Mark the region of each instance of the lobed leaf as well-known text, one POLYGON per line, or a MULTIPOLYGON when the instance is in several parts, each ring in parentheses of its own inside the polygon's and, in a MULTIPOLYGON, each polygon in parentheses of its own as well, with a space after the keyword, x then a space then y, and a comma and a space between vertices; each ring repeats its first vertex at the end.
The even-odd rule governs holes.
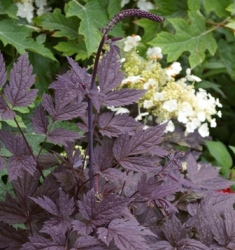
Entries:
POLYGON ((78 38, 78 30, 79 22, 77 18, 75 17, 71 17, 67 18, 62 14, 60 9, 55 8, 52 13, 50 12, 44 13, 44 15, 42 15, 36 18, 34 18, 34 22, 38 25, 42 27, 43 27, 44 30, 48 30, 53 32, 52 36, 57 37, 66 37, 70 40, 74 40, 74 39, 78 38))
POLYGON ((188 176, 191 181, 199 187, 204 189, 213 190, 217 190, 224 189, 229 187, 234 183, 219 176, 219 169, 211 166, 210 164, 202 164, 204 163, 199 164, 198 165, 194 157, 190 154, 187 159, 187 162, 188 176))
POLYGON ((108 22, 107 14, 106 14, 105 10, 99 1, 93 0, 87 2, 85 6, 81 4, 76 0, 68 2, 68 7, 66 10, 66 16, 69 17, 73 16, 77 16, 81 21, 79 28, 79 34, 81 34, 84 36, 87 52, 89 57, 98 48, 99 42, 101 39, 101 35, 98 31, 98 29, 104 27, 108 22), (89 27, 89 29, 86 28, 89 27))
POLYGON ((124 77, 124 73, 120 71, 120 66, 121 64, 119 60, 118 62, 117 56, 118 56, 117 52, 113 47, 111 43, 110 47, 110 51, 106 52, 104 56, 98 65, 98 70, 97 72, 99 85, 101 93, 105 94, 114 89, 120 84, 124 77))
POLYGON ((101 226, 98 230, 98 236, 100 240, 104 242, 108 247, 110 243, 113 240, 118 249, 123 250, 129 249, 130 250, 135 250, 150 249, 145 240, 143 236, 148 235, 155 236, 152 232, 144 227, 139 225, 138 222, 134 221, 130 221, 122 219, 116 219, 112 221, 111 222, 107 229, 101 226))
POLYGON ((17 51, 21 54, 23 54, 28 50, 38 54, 44 57, 46 57, 54 61, 57 61, 52 52, 42 44, 34 40, 30 37, 32 34, 32 29, 28 28, 24 25, 18 25, 16 21, 12 19, 4 19, 0 21, 0 38, 4 45, 10 44, 15 47, 17 51))
POLYGON ((81 137, 77 132, 65 130, 65 129, 56 128, 48 134, 48 139, 55 144, 61 144, 66 146, 68 142, 73 142, 81 137))
POLYGON ((96 201, 96 197, 93 189, 86 194, 86 195, 83 200, 84 201, 79 201, 79 206, 80 212, 85 219, 92 222, 93 224, 97 225, 101 225, 110 221, 115 218, 119 217, 120 216, 120 212, 127 206, 130 201, 130 200, 123 197, 121 197, 115 194, 110 194, 106 196, 99 202, 96 201))
POLYGON ((46 134, 48 129, 49 121, 46 115, 46 113, 42 105, 40 104, 35 111, 34 115, 31 119, 33 127, 35 132, 39 134, 46 134))
POLYGON ((24 244, 27 240, 27 235, 25 230, 21 229, 16 229, 12 226, 9 225, 2 222, 0 222, 0 247, 9 250, 19 250, 23 243, 24 244))
POLYGON ((0 111, 1 119, 3 120, 10 119, 10 120, 14 119, 15 115, 16 115, 14 111, 10 109, 9 108, 7 105, 6 101, 3 99, 4 98, 0 96, 0 111))
POLYGON ((207 32, 205 24, 205 20, 203 16, 198 14, 195 12, 189 11, 188 13, 192 24, 188 24, 184 19, 180 18, 176 18, 168 19, 175 29, 175 34, 171 34, 163 31, 156 36, 149 44, 153 46, 157 46, 161 47, 164 53, 168 55, 167 59, 169 63, 175 61, 182 55, 183 52, 190 52, 189 61, 191 69, 203 62, 205 58, 205 51, 208 50, 212 56, 215 54, 217 47, 216 41, 210 32, 207 32))
POLYGON ((137 101, 144 95, 146 91, 145 90, 129 89, 125 88, 125 89, 116 90, 108 92, 104 101, 103 100, 103 105, 108 106, 122 106, 132 104, 137 101))
POLYGON ((142 124, 136 121, 131 117, 127 114, 121 114, 114 116, 113 117, 113 113, 109 112, 105 112, 107 113, 102 113, 99 118, 99 122, 100 130, 99 128, 100 133, 104 136, 112 137, 116 137, 121 134, 126 133, 131 134, 131 132, 135 130, 138 127, 142 127, 142 124))

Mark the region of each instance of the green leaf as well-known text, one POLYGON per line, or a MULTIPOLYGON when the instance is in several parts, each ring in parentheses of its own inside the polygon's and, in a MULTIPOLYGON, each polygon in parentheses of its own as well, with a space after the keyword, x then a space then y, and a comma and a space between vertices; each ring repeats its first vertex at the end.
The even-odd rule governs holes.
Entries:
POLYGON ((13 188, 10 182, 7 181, 7 169, 6 168, 2 170, 0 170, 0 201, 4 201, 5 199, 6 193, 8 193, 12 195, 14 195, 13 190, 13 188), (5 179, 6 181, 2 181, 5 179))
POLYGON ((91 0, 87 2, 85 6, 81 5, 78 1, 74 0, 73 0, 68 3, 66 10, 66 16, 68 17, 73 16, 77 16, 81 21, 79 28, 79 34, 83 35, 85 39, 86 48, 89 56, 94 52, 96 51, 100 42, 101 38, 101 34, 98 30, 103 27, 108 23, 108 19, 107 14, 105 10, 102 6, 99 1, 95 0, 91 0))
MULTIPOLYGON (((15 120, 5 119, 7 120, 1 121, 3 122, 10 126, 10 127, 17 128, 18 128, 17 124, 16 124, 15 120)), ((18 123, 21 128, 26 128, 26 126, 24 122, 21 117, 16 115, 15 117, 18 123)))
POLYGON ((230 12, 232 13, 230 14, 235 14, 235 2, 234 2, 225 9, 230 12))
POLYGON ((187 5, 187 1, 183 0, 184 1, 180 0, 154 0, 157 10, 156 11, 152 11, 156 14, 161 15, 165 17, 176 17, 181 16, 183 17, 187 15, 188 6, 187 5))
POLYGON ((14 1, 12 0, 1 0, 0 3, 0 15, 6 14, 7 15, 12 18, 17 19, 16 12, 17 14, 17 7, 14 1))
POLYGON ((220 94, 223 98, 226 98, 226 96, 222 90, 221 91, 221 87, 220 85, 213 82, 206 81, 202 81, 196 84, 196 86, 197 90, 198 88, 207 89, 212 89, 216 92, 220 94))
POLYGON ((34 22, 45 30, 48 30, 53 32, 52 36, 57 37, 66 37, 72 40, 77 38, 78 37, 78 33, 79 21, 76 17, 66 17, 62 14, 60 9, 55 9, 52 14, 49 12, 36 18, 34 18, 34 22))
POLYGON ((235 155, 235 147, 230 145, 229 146, 229 147, 232 151, 235 155))
POLYGON ((230 14, 226 11, 226 7, 231 4, 231 0, 204 0, 204 6, 207 12, 211 12, 212 11, 219 17, 226 17, 230 14))
POLYGON ((45 135, 38 134, 34 133, 24 133, 25 136, 29 144, 33 151, 34 155, 36 155, 40 152, 41 148, 40 143, 42 143, 44 141, 45 137, 45 135))
POLYGON ((14 20, 10 19, 5 19, 1 21, 0 22, 0 39, 3 43, 5 47, 8 43, 15 47, 17 51, 21 54, 25 53, 27 49, 28 50, 41 55, 50 59, 56 61, 56 60, 52 52, 47 48, 46 48, 41 44, 35 41, 31 38, 32 34, 31 30, 24 26, 19 26, 14 20))
POLYGON ((182 54, 182 53, 187 51, 190 52, 189 61, 191 68, 193 68, 203 62, 205 58, 205 51, 208 50, 213 56, 216 51, 217 46, 215 40, 210 32, 206 30, 204 17, 201 16, 193 12, 189 12, 189 16, 192 24, 188 24, 184 19, 178 18, 169 19, 169 21, 174 27, 176 31, 175 35, 167 32, 161 32, 157 37, 152 40, 149 44, 153 46, 158 46, 162 48, 164 54, 168 54, 167 61, 172 62, 177 60, 182 54))
POLYGON ((54 47, 55 49, 63 53, 63 55, 71 56, 75 54, 76 54, 76 58, 74 59, 79 60, 79 59, 83 60, 87 58, 88 58, 88 56, 85 45, 84 41, 81 39, 79 39, 77 43, 77 41, 74 41, 60 42, 55 46, 54 47))
POLYGON ((13 110, 16 111, 17 111, 24 114, 31 112, 30 111, 28 107, 14 107, 13 110))
POLYGON ((210 153, 215 159, 217 162, 222 168, 221 170, 224 172, 227 172, 224 170, 228 170, 231 167, 233 162, 232 159, 232 158, 227 149, 223 143, 218 141, 207 141, 206 139, 205 143, 210 153))
POLYGON ((200 0, 188 0, 188 8, 191 10, 196 11, 200 9, 200 0))
POLYGON ((225 66, 228 72, 231 76, 233 78, 235 78, 235 45, 233 44, 229 44, 224 40, 221 39, 218 43, 218 48, 220 56, 222 62, 225 66))
POLYGON ((29 53, 29 58, 30 62, 33 66, 33 73, 36 74, 36 80, 34 84, 37 89, 39 90, 38 95, 38 96, 42 96, 42 94, 48 91, 48 87, 52 81, 54 81, 56 73, 58 73, 60 64, 55 62, 49 59, 38 54, 33 53, 29 53))
POLYGON ((225 26, 234 30, 235 30, 235 21, 233 20, 234 21, 230 22, 227 24, 225 26))
POLYGON ((141 40, 144 44, 145 43, 151 40, 156 36, 157 32, 157 31, 159 28, 159 23, 151 21, 151 20, 144 19, 140 19, 136 21, 137 25, 138 25, 145 29, 143 30, 145 31, 143 37, 142 35, 141 40))

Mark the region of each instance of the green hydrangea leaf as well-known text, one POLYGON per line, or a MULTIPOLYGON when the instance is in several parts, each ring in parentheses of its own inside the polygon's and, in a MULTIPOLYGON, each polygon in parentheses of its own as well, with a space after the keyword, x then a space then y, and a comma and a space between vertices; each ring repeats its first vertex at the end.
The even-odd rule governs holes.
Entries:
POLYGON ((235 2, 234 2, 225 9, 230 12, 232 13, 230 14, 235 14, 235 2))
POLYGON ((52 36, 57 37, 67 37, 67 38, 72 40, 77 38, 78 36, 78 32, 79 22, 78 18, 74 17, 66 17, 62 14, 60 9, 55 9, 52 13, 48 12, 43 15, 36 18, 34 18, 34 22, 38 25, 42 27, 43 29, 48 30, 53 32, 52 36))
POLYGON ((204 6, 207 12, 211 12, 212 11, 219 17, 226 17, 230 14, 226 11, 226 8, 233 2, 230 0, 204 0, 204 6))
POLYGON ((230 154, 225 146, 222 142, 218 141, 207 141, 206 139, 205 143, 210 153, 215 159, 219 165, 219 166, 223 168, 220 170, 230 169, 233 163, 232 158, 230 154))
POLYGON ((82 39, 78 39, 78 43, 77 41, 72 41, 60 42, 55 46, 53 47, 57 50, 63 53, 63 55, 71 56, 75 54, 76 54, 76 56, 75 60, 83 60, 89 57, 88 56, 88 55, 84 41, 82 39))
POLYGON ((163 53, 168 55, 167 59, 169 63, 175 61, 185 52, 190 52, 189 61, 191 68, 193 68, 203 62, 205 58, 205 51, 209 50, 210 54, 214 55, 216 51, 217 47, 216 41, 210 32, 206 30, 204 17, 201 16, 194 12, 189 12, 189 16, 191 21, 191 25, 186 20, 179 18, 175 18, 169 19, 170 23, 174 26, 175 30, 175 34, 171 34, 167 32, 161 32, 157 37, 152 40, 149 44, 153 46, 157 46, 162 48, 163 53))
POLYGON ((225 66, 228 72, 231 76, 233 78, 235 78, 235 45, 233 44, 229 44, 224 40, 220 40, 218 44, 218 48, 220 56, 222 62, 225 66))
POLYGON ((191 10, 198 11, 196 10, 200 9, 200 0, 188 0, 188 8, 191 10))
POLYGON ((89 56, 94 52, 97 50, 99 43, 101 39, 101 33, 99 29, 107 25, 108 21, 107 13, 100 2, 101 1, 95 0, 91 0, 87 2, 85 6, 81 5, 77 0, 73 0, 68 3, 68 4, 66 8, 66 16, 69 17, 73 16, 77 16, 81 21, 79 28, 79 34, 81 34, 84 36, 85 40, 86 47, 88 55, 89 56))
POLYGON ((137 24, 143 28, 144 28, 145 33, 144 34, 141 38, 141 42, 145 43, 153 39, 156 35, 157 31, 159 27, 159 23, 151 21, 152 20, 142 19, 138 19, 136 22, 137 24))
POLYGON ((17 14, 17 7, 14 2, 13 0, 1 0, 0 3, 0 15, 5 14, 12 18, 17 19, 16 12, 17 14))
POLYGON ((49 49, 44 47, 45 46, 33 40, 31 37, 32 30, 24 26, 21 26, 17 25, 16 21, 15 21, 11 19, 5 19, 0 21, 0 39, 3 43, 5 47, 8 44, 14 46, 19 53, 22 54, 26 52, 26 50, 31 51, 38 54, 56 61, 56 60, 53 54, 49 49))
POLYGON ((183 16, 183 17, 187 15, 188 6, 187 5, 187 1, 177 0, 154 0, 156 7, 156 11, 153 11, 153 13, 164 16, 166 19, 166 17, 170 17, 183 16))

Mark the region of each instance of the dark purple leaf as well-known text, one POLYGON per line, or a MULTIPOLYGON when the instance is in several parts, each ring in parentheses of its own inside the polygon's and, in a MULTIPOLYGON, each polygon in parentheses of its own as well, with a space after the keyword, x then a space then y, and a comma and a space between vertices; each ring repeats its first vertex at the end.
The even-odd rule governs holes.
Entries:
POLYGON ((3 87, 6 82, 7 78, 7 76, 5 64, 4 59, 2 53, 0 53, 0 88, 3 87))
POLYGON ((13 203, 14 202, 0 202, 0 217, 1 221, 2 221, 6 223, 13 224, 22 223, 26 222, 27 218, 23 211, 22 210, 18 205, 13 203))
POLYGON ((116 137, 121 134, 125 133, 129 133, 133 131, 138 127, 142 127, 142 124, 138 122, 127 114, 121 114, 114 116, 113 117, 113 113, 109 112, 108 112, 101 114, 99 118, 100 133, 104 136, 104 135, 110 137, 116 137))
POLYGON ((197 230, 197 232, 199 236, 200 241, 205 244, 208 245, 212 244, 213 240, 212 234, 211 230, 210 225, 207 221, 206 219, 207 213, 203 213, 203 211, 201 211, 197 217, 196 224, 195 226, 197 230))
POLYGON ((158 126, 146 129, 146 130, 141 129, 137 130, 135 134, 131 137, 125 134, 120 136, 115 140, 113 148, 113 153, 117 161, 124 160, 127 156, 136 155, 140 154, 147 153, 156 147, 156 145, 160 143, 163 139, 164 129, 165 131, 165 125, 158 125, 158 126))
POLYGON ((19 177, 22 177, 24 173, 24 171, 26 171, 30 174, 32 175, 35 173, 36 169, 36 164, 35 159, 31 156, 27 155, 23 155, 19 156, 13 156, 9 158, 8 170, 9 180, 10 181, 15 180, 19 177))
POLYGON ((23 89, 27 90, 28 89, 34 84, 35 80, 35 75, 32 75, 33 68, 32 67, 28 59, 27 54, 24 54, 19 57, 16 63, 13 64, 13 67, 10 73, 10 85, 13 87, 20 89, 20 88, 23 89))
POLYGON ((105 98, 105 95, 100 92, 99 92, 98 88, 95 87, 97 86, 93 87, 93 89, 89 91, 88 96, 92 101, 95 108, 96 108, 97 112, 100 112, 100 107, 102 104, 105 98))
POLYGON ((48 212, 55 216, 58 216, 59 214, 59 213, 58 209, 55 203, 49 198, 45 196, 42 197, 44 198, 37 197, 39 198, 35 198, 31 197, 32 200, 37 204, 48 212))
POLYGON ((140 180, 139 180, 137 185, 139 193, 144 197, 151 197, 152 192, 159 187, 162 183, 162 181, 160 181, 156 178, 153 177, 147 178, 147 176, 146 174, 142 174, 140 180))
POLYGON ((54 106, 53 100, 51 96, 47 94, 43 94, 42 100, 42 104, 43 106, 52 118, 53 117, 54 117, 56 112, 54 106))
POLYGON ((22 177, 12 181, 12 183, 17 200, 23 209, 24 210, 29 209, 26 207, 32 203, 34 203, 30 200, 29 196, 32 196, 36 191, 38 187, 38 183, 39 181, 40 175, 39 171, 35 171, 35 173, 33 176, 27 172, 25 170, 24 173, 22 177))
POLYGON ((38 90, 34 89, 30 90, 19 89, 11 86, 12 85, 7 85, 4 89, 4 93, 9 102, 15 107, 26 107, 30 105, 34 100, 37 96, 37 94, 38 90))
POLYGON ((158 170, 156 163, 155 163, 150 159, 146 158, 142 156, 139 156, 135 157, 126 157, 125 159, 121 160, 118 161, 120 165, 124 168, 128 170, 130 170, 138 172, 147 173, 152 172, 156 172, 156 170, 158 170))
POLYGON ((175 250, 175 246, 174 248, 169 242, 165 241, 157 241, 159 242, 150 245, 150 249, 153 250, 175 250))
POLYGON ((210 164, 203 164, 205 163, 197 164, 197 163, 194 157, 190 154, 187 159, 187 164, 188 176, 191 181, 199 187, 202 188, 212 190, 217 190, 224 189, 229 187, 234 184, 233 183, 232 181, 225 180, 225 179, 219 176, 219 168, 212 167, 210 164))
POLYGON ((226 230, 225 222, 220 215, 215 209, 211 207, 209 212, 207 214, 207 218, 209 225, 210 223, 211 230, 215 240, 220 244, 223 246, 226 246, 229 241, 229 239, 226 230))
POLYGON ((116 90, 111 92, 109 92, 106 94, 106 98, 103 103, 103 105, 108 106, 122 106, 131 104, 139 100, 146 92, 145 90, 129 89, 125 88, 125 89, 116 90))
POLYGON ((182 224, 178 218, 173 214, 170 220, 169 218, 164 224, 164 228, 163 230, 166 237, 169 242, 174 246, 176 242, 180 241, 182 239, 186 238, 186 229, 182 224))
POLYGON ((59 144, 64 145, 66 146, 68 142, 73 142, 81 137, 78 133, 73 131, 65 130, 61 128, 56 128, 48 134, 48 139, 55 144, 59 144))
POLYGON ((13 106, 19 106, 17 107, 27 106, 36 98, 37 94, 38 91, 36 89, 30 90, 28 89, 34 84, 35 80, 35 75, 32 75, 32 67, 30 64, 26 54, 19 57, 17 62, 15 63, 14 64, 12 69, 10 73, 10 78, 9 85, 8 85, 4 88, 4 92, 5 96, 8 100, 13 106))
POLYGON ((199 241, 198 241, 194 239, 187 238, 183 239, 178 242, 177 243, 177 247, 178 245, 177 249, 182 250, 210 250, 212 249, 208 247, 199 241))
POLYGON ((7 250, 19 250, 23 243, 24 244, 27 240, 27 235, 25 230, 21 229, 16 229, 12 226, 9 225, 2 222, 0 222, 0 247, 7 250))
POLYGON ((63 92, 64 93, 66 94, 65 90, 61 91, 62 90, 57 90, 55 96, 55 105, 54 105, 52 97, 50 95, 44 94, 42 99, 42 103, 44 107, 53 119, 54 120, 69 120, 75 118, 79 116, 83 113, 85 112, 87 105, 86 103, 80 102, 80 103, 76 101, 76 99, 72 100, 65 95, 61 96, 63 92))
POLYGON ((53 173, 53 174, 56 178, 56 179, 60 184, 62 188, 66 191, 68 191, 74 187, 74 186, 77 182, 73 172, 71 170, 67 170, 67 169, 62 172, 53 173))
POLYGON ((75 221, 72 221, 73 230, 77 232, 80 235, 86 236, 90 235, 90 234, 93 230, 95 228, 93 224, 89 223, 84 223, 78 220, 73 220, 75 221))
POLYGON ((88 248, 89 246, 89 248, 93 246, 100 245, 101 242, 96 238, 92 236, 81 236, 76 240, 75 245, 75 247, 79 249, 84 248, 88 248))
POLYGON ((18 156, 24 155, 26 154, 30 154, 30 152, 27 146, 27 145, 24 140, 23 137, 15 135, 11 132, 3 131, 4 130, 0 131, 0 138, 4 144, 7 150, 11 152, 13 155, 18 156))
POLYGON ((87 88, 88 89, 90 89, 91 77, 91 75, 87 73, 87 72, 86 68, 82 68, 71 58, 67 57, 68 60, 71 67, 71 69, 76 75, 77 77, 76 81, 77 79, 77 84, 79 84, 87 88))
POLYGON ((44 250, 64 250, 65 248, 65 246, 61 246, 61 245, 55 242, 51 241, 51 240, 41 236, 36 235, 32 237, 29 237, 30 242, 25 243, 21 248, 20 250, 39 250, 37 249, 44 250))
POLYGON ((68 159, 71 164, 72 167, 76 169, 82 165, 83 161, 83 156, 82 158, 80 150, 79 148, 75 149, 74 147, 74 143, 67 143, 67 146, 65 146, 65 149, 67 156, 68 159))
POLYGON ((99 84, 101 93, 105 94, 117 87, 121 82, 122 81, 124 76, 123 72, 120 71, 120 62, 117 57, 118 56, 117 52, 112 45, 111 47, 110 45, 110 51, 106 52, 102 59, 98 65, 98 72, 97 70, 98 80, 99 84))
POLYGON ((65 89, 61 90, 60 89, 55 91, 55 115, 53 118, 56 120, 69 120, 77 117, 86 112, 87 104, 83 102, 79 101, 75 98, 72 97, 69 91, 65 89))
POLYGON ((94 166, 97 172, 98 171, 102 171, 112 166, 113 157, 112 156, 112 147, 113 143, 112 140, 106 139, 105 138, 102 145, 99 145, 97 144, 94 150, 94 166))
POLYGON ((58 158, 52 153, 46 152, 48 153, 42 154, 40 154, 38 158, 38 163, 41 168, 46 169, 54 166, 58 166, 60 163, 58 158))
POLYGON ((40 104, 35 111, 34 116, 31 118, 33 127, 35 132, 39 134, 46 134, 48 129, 49 121, 46 115, 46 113, 42 105, 40 104))
POLYGON ((68 194, 66 194, 60 187, 59 194, 59 209, 60 215, 64 217, 68 217, 73 213, 75 206, 74 200, 72 196, 72 198, 69 198, 68 194))
POLYGON ((8 119, 12 119, 10 120, 14 119, 15 115, 15 112, 14 111, 9 109, 4 99, 0 96, 0 113, 2 120, 8 119))
POLYGON ((144 250, 150 249, 145 240, 143 236, 148 235, 155 236, 152 232, 144 227, 139 225, 138 222, 134 221, 130 221, 122 219, 115 219, 109 224, 108 228, 100 227, 98 230, 99 239, 105 243, 108 246, 113 239, 115 244, 120 250, 139 250, 146 249, 144 250))
POLYGON ((235 211, 233 207, 232 206, 230 207, 225 207, 224 218, 225 216, 225 225, 226 231, 228 238, 232 241, 234 241, 235 233, 235 211))
POLYGON ((93 189, 86 194, 86 195, 83 200, 84 201, 79 201, 79 206, 80 212, 84 218, 90 221, 94 224, 97 225, 101 225, 110 221, 111 220, 120 216, 120 212, 127 206, 130 201, 130 200, 123 197, 121 197, 115 194, 110 194, 106 196, 99 202, 96 199, 95 193, 93 189))

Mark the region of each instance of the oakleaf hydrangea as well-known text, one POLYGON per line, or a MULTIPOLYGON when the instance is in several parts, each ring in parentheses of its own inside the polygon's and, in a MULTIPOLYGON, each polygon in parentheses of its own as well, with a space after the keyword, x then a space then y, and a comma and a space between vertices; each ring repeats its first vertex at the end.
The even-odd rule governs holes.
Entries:
POLYGON ((221 111, 217 110, 222 106, 218 98, 215 98, 205 90, 200 87, 197 91, 194 86, 194 82, 201 82, 200 78, 192 74, 192 70, 190 68, 186 69, 185 76, 177 80, 175 78, 182 70, 182 65, 178 62, 174 62, 166 68, 162 67, 159 61, 163 58, 162 49, 158 47, 148 48, 146 54, 146 59, 140 56, 136 48, 141 37, 135 35, 125 38, 123 47, 124 55, 122 66, 125 73, 125 78, 120 85, 124 88, 135 88, 147 90, 146 94, 139 100, 139 106, 147 111, 143 113, 139 112, 137 119, 139 120, 146 116, 153 115, 159 124, 168 121, 167 131, 173 132, 175 129, 174 120, 177 120, 185 126, 185 133, 191 133, 197 130, 202 137, 206 137, 209 136, 209 127, 216 127, 216 116, 221 118, 221 111))

